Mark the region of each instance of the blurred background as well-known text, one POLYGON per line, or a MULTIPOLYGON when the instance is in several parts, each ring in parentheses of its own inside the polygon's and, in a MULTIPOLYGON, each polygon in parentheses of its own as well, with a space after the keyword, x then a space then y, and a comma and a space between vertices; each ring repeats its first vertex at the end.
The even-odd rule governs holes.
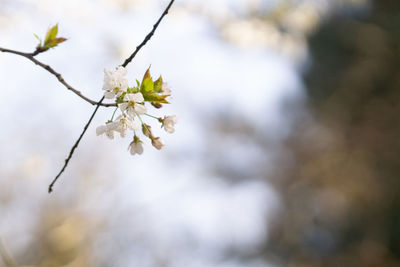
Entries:
MULTIPOLYGON (((130 138, 110 140, 96 136, 95 128, 111 117, 112 108, 101 108, 51 195, 47 194, 47 186, 61 167, 66 156, 93 110, 92 106, 67 90, 52 76, 23 57, 4 53, 0 54, 0 120, 0 266, 116 266, 232 267, 291 266, 400 266, 400 149, 400 0, 188 0, 176 2, 151 40, 128 67, 128 79, 131 85, 142 76, 149 65, 154 76, 162 75, 173 91, 173 103, 152 114, 175 114, 180 118, 175 133, 170 135, 154 125, 154 131, 167 143, 163 150, 157 151, 147 143, 143 156, 131 156, 127 150, 130 138)), ((165 0, 0 0, 0 47, 32 52, 37 44, 33 34, 43 36, 50 26, 59 23, 59 34, 69 41, 37 57, 62 74, 69 83, 92 99, 101 99, 104 68, 112 68, 122 63, 142 40, 169 2, 165 0)))

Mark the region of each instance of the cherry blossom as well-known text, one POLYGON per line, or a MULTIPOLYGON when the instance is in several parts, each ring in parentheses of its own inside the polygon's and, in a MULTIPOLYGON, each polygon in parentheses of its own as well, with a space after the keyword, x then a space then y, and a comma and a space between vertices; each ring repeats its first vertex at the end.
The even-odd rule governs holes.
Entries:
POLYGON ((128 87, 128 82, 126 78, 123 76, 125 76, 127 72, 125 68, 121 66, 116 69, 117 70, 104 69, 104 81, 103 88, 106 92, 104 94, 105 98, 110 99, 121 96, 127 89, 128 87))

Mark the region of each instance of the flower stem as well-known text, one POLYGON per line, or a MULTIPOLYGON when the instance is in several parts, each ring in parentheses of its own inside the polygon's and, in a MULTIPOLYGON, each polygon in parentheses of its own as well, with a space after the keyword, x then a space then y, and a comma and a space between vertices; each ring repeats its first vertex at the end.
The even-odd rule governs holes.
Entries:
POLYGON ((136 114, 144 127, 149 134, 149 135, 151 139, 152 133, 151 132, 146 125, 142 120, 140 116, 138 115, 140 114, 136 114))
POLYGON ((118 108, 118 106, 114 111, 112 115, 111 121, 113 121, 114 116, 118 108))
POLYGON ((159 120, 159 118, 149 114, 145 113, 143 114, 146 115, 155 119, 159 120))

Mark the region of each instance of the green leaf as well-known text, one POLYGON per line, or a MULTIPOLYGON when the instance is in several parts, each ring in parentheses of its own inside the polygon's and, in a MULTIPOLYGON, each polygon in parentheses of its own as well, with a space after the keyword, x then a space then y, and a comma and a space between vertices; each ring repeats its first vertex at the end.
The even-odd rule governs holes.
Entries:
POLYGON ((45 48, 52 48, 58 45, 58 44, 63 42, 67 40, 66 38, 61 37, 59 38, 55 38, 51 40, 44 45, 45 48))
POLYGON ((59 44, 67 40, 68 39, 63 37, 59 37, 52 40, 55 40, 57 44, 59 44))
POLYGON ((155 93, 148 93, 143 95, 145 101, 147 101, 157 103, 164 103, 169 104, 169 103, 165 98, 169 96, 167 95, 159 95, 155 93))
POLYGON ((122 92, 124 93, 116 99, 116 103, 119 104, 124 102, 124 100, 123 100, 126 94, 126 92, 122 92))
POLYGON ((162 88, 163 81, 161 75, 160 76, 154 83, 154 91, 157 92, 161 92, 162 88))
POLYGON ((150 66, 146 71, 143 77, 142 81, 142 85, 143 87, 143 83, 147 78, 151 78, 150 71, 150 66))
POLYGON ((42 41, 38 36, 39 35, 34 34, 35 37, 37 37, 35 38, 39 40, 39 45, 40 45, 42 41))
POLYGON ((140 82, 136 79, 137 85, 139 89, 140 87, 140 82))
POLYGON ((58 45, 56 44, 58 43, 56 43, 52 41, 49 42, 44 45, 45 50, 46 49, 52 48, 58 45))
POLYGON ((136 87, 128 87, 127 92, 127 93, 132 94, 133 93, 137 93, 138 92, 138 88, 136 87))
POLYGON ((56 24, 56 25, 49 29, 46 34, 44 41, 44 45, 47 46, 45 45, 51 41, 56 38, 58 31, 58 24, 56 24))
POLYGON ((152 92, 154 88, 154 84, 152 79, 151 77, 147 77, 146 80, 145 78, 141 85, 141 89, 140 91, 144 94, 149 93, 147 92, 152 92))

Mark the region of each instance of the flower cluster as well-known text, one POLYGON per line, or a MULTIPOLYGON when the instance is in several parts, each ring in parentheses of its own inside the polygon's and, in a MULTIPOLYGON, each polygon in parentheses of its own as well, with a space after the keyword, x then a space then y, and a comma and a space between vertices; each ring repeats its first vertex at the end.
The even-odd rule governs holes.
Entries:
POLYGON ((177 122, 177 116, 172 116, 156 117, 147 113, 146 101, 156 108, 161 108, 163 104, 169 104, 167 98, 171 95, 171 91, 163 81, 161 75, 155 82, 151 76, 148 68, 141 82, 136 79, 137 85, 129 88, 128 81, 125 77, 127 72, 125 68, 120 66, 115 70, 104 69, 104 82, 103 89, 105 98, 110 99, 115 99, 117 106, 110 120, 96 129, 96 134, 99 135, 105 134, 108 138, 113 139, 115 133, 119 133, 121 137, 125 137, 128 130, 134 131, 133 139, 128 148, 131 154, 143 154, 142 140, 138 136, 136 131, 141 131, 145 136, 151 140, 151 143, 155 148, 160 150, 164 145, 163 139, 154 136, 150 125, 144 123, 141 116, 144 115, 156 119, 164 130, 169 133, 173 133, 177 122), (114 119, 115 113, 119 109, 121 114, 114 119))

